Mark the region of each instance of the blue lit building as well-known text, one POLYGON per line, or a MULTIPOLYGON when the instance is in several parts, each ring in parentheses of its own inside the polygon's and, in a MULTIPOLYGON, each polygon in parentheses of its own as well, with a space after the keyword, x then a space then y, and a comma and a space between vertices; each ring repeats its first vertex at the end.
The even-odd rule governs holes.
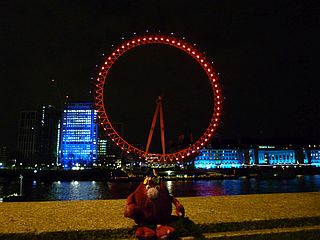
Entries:
POLYGON ((258 151, 257 149, 258 160, 258 164, 261 165, 286 165, 295 164, 297 163, 296 156, 296 151, 293 149, 277 149, 273 146, 259 146, 258 151))
POLYGON ((316 167, 320 167, 320 150, 318 149, 311 149, 310 152, 310 161, 311 165, 316 167))
POLYGON ((221 148, 217 149, 211 148, 207 148, 201 149, 198 156, 194 160, 194 167, 197 169, 206 169, 229 168, 239 168, 257 165, 258 166, 297 165, 309 165, 317 167, 320 167, 320 149, 311 149, 283 147, 267 146, 257 146, 243 149, 233 148, 235 149, 227 148, 221 148))
POLYGON ((301 163, 305 164, 309 164, 310 162, 309 161, 310 157, 308 157, 308 153, 309 151, 307 149, 303 148, 302 151, 302 159, 301 163))
POLYGON ((98 131, 97 118, 97 114, 91 102, 87 103, 70 103, 64 108, 60 129, 61 127, 60 143, 60 163, 62 168, 69 169, 81 169, 91 167, 97 158, 97 137, 98 131))
POLYGON ((195 158, 194 163, 195 168, 205 169, 226 168, 241 168, 245 161, 244 155, 244 151, 243 150, 235 149, 219 149, 205 148, 201 150, 200 149, 200 154, 195 158))

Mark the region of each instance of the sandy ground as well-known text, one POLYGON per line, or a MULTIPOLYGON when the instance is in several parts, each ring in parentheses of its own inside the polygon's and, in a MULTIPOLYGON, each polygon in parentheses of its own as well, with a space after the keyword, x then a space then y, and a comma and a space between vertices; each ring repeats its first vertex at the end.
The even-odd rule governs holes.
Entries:
MULTIPOLYGON (((33 232, 37 233, 58 231, 99 230, 107 229, 132 228, 135 224, 133 220, 125 218, 123 215, 125 200, 93 200, 91 201, 30 202, 14 203, 0 203, 0 233, 12 233, 33 232)), ((312 193, 263 194, 232 196, 206 197, 178 198, 186 210, 186 216, 195 223, 209 223, 236 222, 287 218, 316 217, 320 217, 320 192, 312 193)))

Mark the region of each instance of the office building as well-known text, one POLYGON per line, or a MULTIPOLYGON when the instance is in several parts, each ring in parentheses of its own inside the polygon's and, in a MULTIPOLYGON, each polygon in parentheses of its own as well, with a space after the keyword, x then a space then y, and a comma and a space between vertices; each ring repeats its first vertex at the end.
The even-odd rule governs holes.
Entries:
POLYGON ((19 130, 18 134, 17 155, 17 166, 24 166, 33 167, 37 166, 50 167, 55 163, 56 149, 57 127, 58 115, 56 110, 54 106, 50 105, 40 105, 36 111, 24 111, 20 112, 19 130))
POLYGON ((50 105, 40 105, 37 112, 38 118, 36 129, 37 129, 36 145, 37 151, 36 157, 38 165, 43 165, 43 167, 52 167, 56 165, 56 160, 57 136, 58 118, 58 114, 54 106, 50 105))
POLYGON ((37 149, 36 150, 37 143, 36 139, 37 129, 37 112, 35 111, 22 111, 21 113, 20 111, 19 130, 18 134, 17 153, 17 160, 16 167, 28 166, 32 166, 35 164, 36 160, 35 158, 37 149))
POLYGON ((60 147, 60 163, 62 168, 69 169, 80 169, 92 167, 97 159, 97 137, 98 131, 97 118, 97 114, 91 102, 85 102, 83 103, 70 103, 66 105, 63 112, 61 124, 60 147))

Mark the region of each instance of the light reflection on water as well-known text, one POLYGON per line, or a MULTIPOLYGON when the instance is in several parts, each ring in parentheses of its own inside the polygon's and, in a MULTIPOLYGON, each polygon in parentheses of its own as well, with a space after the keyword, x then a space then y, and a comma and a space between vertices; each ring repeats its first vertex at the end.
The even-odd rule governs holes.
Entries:
MULTIPOLYGON (((290 179, 267 179, 269 180, 255 179, 218 180, 174 181, 166 181, 165 183, 171 195, 179 197, 204 196, 238 195, 247 194, 294 192, 320 191, 320 175, 314 176, 300 176, 290 179)), ((24 181, 23 188, 23 192, 29 201, 67 200, 87 200, 110 199, 125 199, 138 186, 139 182, 113 182, 91 181, 57 181, 53 182, 33 181, 24 181)), ((19 191, 19 181, 7 181, 4 179, 0 179, 0 197, 8 195, 19 191)))

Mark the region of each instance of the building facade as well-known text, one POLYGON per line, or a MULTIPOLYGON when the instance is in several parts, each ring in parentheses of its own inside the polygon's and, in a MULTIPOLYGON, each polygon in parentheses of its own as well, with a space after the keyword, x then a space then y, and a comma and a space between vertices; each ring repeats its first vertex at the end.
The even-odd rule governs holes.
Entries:
POLYGON ((52 167, 56 165, 57 134, 58 122, 58 113, 53 105, 42 105, 38 107, 37 116, 38 114, 37 129, 37 135, 36 139, 37 141, 36 145, 37 151, 36 155, 37 163, 46 167, 52 167))
POLYGON ((257 164, 262 165, 280 165, 295 164, 297 163, 296 152, 294 149, 277 149, 274 147, 270 146, 267 148, 261 148, 260 146, 258 150, 257 148, 257 155, 258 160, 257 164))
POLYGON ((320 167, 320 148, 300 148, 286 147, 264 146, 256 146, 245 149, 240 149, 236 148, 232 149, 228 148, 221 149, 207 148, 201 149, 198 156, 194 159, 194 167, 200 169, 230 168, 239 168, 249 166, 275 166, 279 165, 283 166, 294 165, 308 165, 316 167, 320 167))
POLYGON ((93 103, 89 102, 83 103, 70 103, 66 105, 62 115, 60 141, 60 151, 59 149, 60 163, 61 167, 65 169, 79 169, 88 168, 92 167, 95 162, 97 158, 97 138, 98 134, 97 115, 96 111, 93 106, 93 103))
POLYGON ((200 154, 195 158, 194 163, 195 168, 207 169, 224 168, 241 168, 245 161, 244 155, 245 157, 244 152, 243 150, 235 149, 221 149, 205 148, 201 150, 200 149, 200 154))
POLYGON ((8 166, 9 164, 9 157, 8 148, 5 146, 0 146, 0 169, 8 166))
POLYGON ((39 105, 36 111, 24 111, 20 112, 19 129, 18 135, 17 154, 17 166, 24 166, 33 167, 38 166, 51 167, 55 163, 56 149, 57 128, 58 116, 57 112, 54 106, 50 105, 39 105))
POLYGON ((36 160, 35 158, 36 154, 36 148, 37 142, 36 144, 37 128, 38 124, 37 123, 38 120, 36 111, 22 111, 21 113, 20 111, 19 128, 18 132, 17 153, 17 160, 16 167, 23 166, 32 166, 35 164, 36 160))
MULTIPOLYGON (((108 138, 103 130, 99 131, 98 144, 98 157, 97 166, 99 167, 103 167, 112 168, 116 166, 115 162, 122 161, 123 157, 123 153, 121 149, 113 142, 108 138)), ((112 123, 112 125, 115 130, 119 135, 123 136, 123 127, 122 123, 112 123)))
POLYGON ((320 167, 320 149, 311 149, 310 152, 310 164, 316 167, 320 167))

